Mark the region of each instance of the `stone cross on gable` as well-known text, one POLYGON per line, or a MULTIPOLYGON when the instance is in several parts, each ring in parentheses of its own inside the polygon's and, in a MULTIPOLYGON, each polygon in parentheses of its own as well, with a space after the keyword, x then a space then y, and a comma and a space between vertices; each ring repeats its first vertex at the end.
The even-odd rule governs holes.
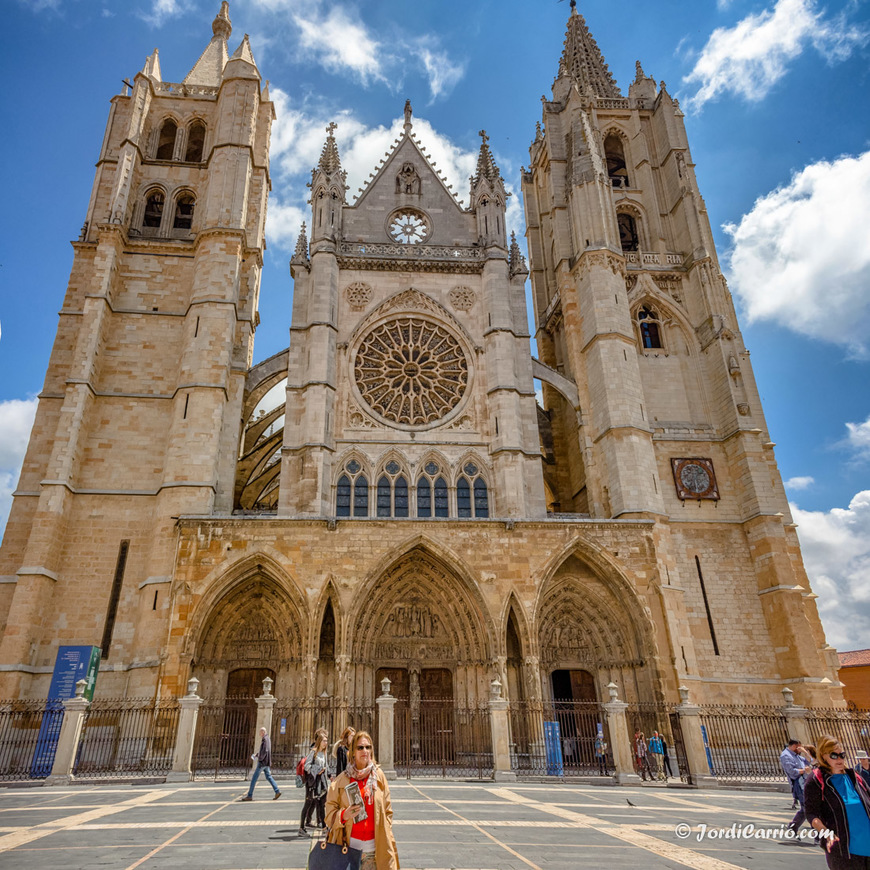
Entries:
POLYGON ((479 135, 484 143, 488 142, 490 137, 488 135, 485 130, 481 130, 480 132, 479 130, 479 135))
POLYGON ((335 129, 337 129, 337 124, 333 121, 326 127, 326 131, 329 136, 333 136, 335 129))

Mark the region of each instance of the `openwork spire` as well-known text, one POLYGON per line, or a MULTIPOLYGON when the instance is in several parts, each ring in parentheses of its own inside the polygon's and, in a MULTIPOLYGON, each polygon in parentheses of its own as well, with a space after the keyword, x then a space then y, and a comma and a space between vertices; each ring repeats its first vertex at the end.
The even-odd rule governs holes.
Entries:
POLYGON ((328 175, 330 175, 342 169, 337 145, 334 136, 334 132, 337 127, 336 122, 331 122, 326 129, 328 135, 320 156, 318 165, 318 169, 328 175))
POLYGON ((618 98, 622 96, 596 42, 590 33, 583 16, 577 12, 576 7, 572 3, 572 11, 569 19, 563 53, 560 60, 559 75, 570 75, 584 94, 595 97, 618 98))
POLYGON ((487 180, 493 185, 501 179, 500 172, 488 145, 489 138, 485 131, 481 130, 479 134, 482 140, 475 175, 472 180, 473 186, 477 186, 483 178, 487 180))

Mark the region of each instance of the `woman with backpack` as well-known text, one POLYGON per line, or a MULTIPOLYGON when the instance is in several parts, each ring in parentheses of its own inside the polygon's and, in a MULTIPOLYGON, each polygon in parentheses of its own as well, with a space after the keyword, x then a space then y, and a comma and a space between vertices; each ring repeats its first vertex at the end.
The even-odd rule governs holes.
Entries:
POLYGON ((863 779, 845 764, 846 753, 840 743, 833 737, 825 734, 816 744, 819 767, 813 771, 805 787, 805 803, 807 820, 820 835, 819 841, 825 851, 829 870, 870 870, 870 793, 863 779))
POLYGON ((313 746, 307 756, 303 767, 306 793, 300 820, 299 837, 304 837, 308 836, 304 827, 310 823, 315 808, 317 813, 317 826, 321 829, 325 827, 325 805, 326 795, 329 785, 327 751, 327 732, 323 729, 319 729, 315 732, 313 746))

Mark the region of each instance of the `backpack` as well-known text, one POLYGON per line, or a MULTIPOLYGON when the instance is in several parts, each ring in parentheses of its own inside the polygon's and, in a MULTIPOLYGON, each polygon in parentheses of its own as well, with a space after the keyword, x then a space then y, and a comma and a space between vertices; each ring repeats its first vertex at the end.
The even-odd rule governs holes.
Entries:
POLYGON ((304 787, 304 777, 305 775, 304 768, 306 760, 306 756, 301 757, 296 766, 295 773, 295 785, 298 789, 304 787))

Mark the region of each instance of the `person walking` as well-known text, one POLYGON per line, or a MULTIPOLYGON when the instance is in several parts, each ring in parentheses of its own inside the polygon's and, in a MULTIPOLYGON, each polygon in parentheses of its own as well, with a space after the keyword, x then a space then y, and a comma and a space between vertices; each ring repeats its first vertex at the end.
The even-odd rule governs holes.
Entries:
POLYGON ((798 802, 798 809, 788 826, 789 830, 796 832, 803 823, 806 818, 804 803, 804 775, 812 770, 811 764, 802 753, 802 746, 799 740, 792 738, 782 752, 780 756, 781 767, 789 782, 794 801, 798 802))
POLYGON ((652 757, 655 768, 655 778, 660 779, 666 779, 663 764, 663 743, 658 731, 654 730, 653 736, 649 739, 648 750, 652 757))
POLYGON ((400 866, 392 826, 393 813, 388 783, 374 756, 372 738, 368 732, 360 731, 353 736, 350 747, 350 759, 345 770, 339 773, 330 785, 326 803, 327 840, 334 843, 347 842, 350 847, 362 850, 361 870, 399 870, 400 866), (357 784, 364 803, 365 819, 356 820, 362 814, 363 807, 352 804, 346 788, 353 783, 357 784))
POLYGON ((255 757, 257 761, 257 765, 252 776, 248 792, 245 796, 241 798, 241 801, 252 801, 254 788, 261 772, 262 772, 274 791, 274 800, 276 800, 281 796, 281 792, 271 774, 271 742, 266 727, 261 727, 259 732, 261 740, 258 752, 255 757))
POLYGON ((818 740, 816 744, 819 765, 806 785, 805 796, 806 813, 810 824, 820 835, 827 832, 831 835, 819 837, 820 845, 825 849, 828 867, 832 870, 870 870, 870 792, 863 778, 845 765, 846 754, 838 740, 828 734, 818 740))
POLYGON ((863 778, 866 784, 870 787, 870 760, 866 751, 864 750, 857 750, 855 754, 856 760, 857 762, 854 769, 857 774, 863 778))
POLYGON ((315 732, 313 745, 306 758, 304 765, 304 773, 306 794, 300 819, 300 827, 298 833, 300 837, 308 836, 305 827, 311 825, 312 817, 315 809, 317 813, 317 828, 325 828, 325 803, 329 782, 327 766, 327 733, 323 728, 315 732))

